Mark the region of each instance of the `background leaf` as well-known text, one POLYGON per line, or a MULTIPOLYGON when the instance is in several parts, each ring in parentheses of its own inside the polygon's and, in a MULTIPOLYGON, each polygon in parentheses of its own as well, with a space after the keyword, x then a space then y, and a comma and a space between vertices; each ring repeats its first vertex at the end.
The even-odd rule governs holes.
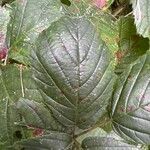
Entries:
POLYGON ((61 8, 60 1, 58 0, 52 1, 54 0, 42 0, 44 1, 36 0, 25 0, 19 1, 21 0, 17 0, 11 4, 12 9, 11 12, 11 18, 8 26, 7 37, 7 44, 10 49, 9 57, 23 63, 28 64, 28 56, 30 52, 29 48, 30 44, 33 44, 39 33, 49 26, 53 21, 55 21, 61 17, 61 8))
POLYGON ((101 34, 100 37, 101 35, 102 40, 104 40, 107 46, 112 53, 113 56, 118 49, 118 47, 117 40, 119 35, 118 32, 119 32, 117 24, 115 21, 115 19, 110 15, 102 12, 98 12, 98 13, 92 15, 91 18, 92 22, 96 25, 99 30, 101 34))
POLYGON ((128 17, 121 17, 118 21, 119 35, 118 40, 118 50, 115 54, 118 65, 116 69, 117 69, 116 72, 121 72, 122 70, 123 69, 131 63, 135 61, 137 59, 142 55, 146 53, 146 52, 149 48, 149 40, 148 38, 144 38, 141 36, 137 34, 136 28, 134 24, 134 19, 130 16, 128 17))
POLYGON ((15 132, 19 130, 20 132, 21 130, 21 128, 16 126, 16 123, 21 121, 21 119, 19 114, 17 111, 15 103, 19 100, 20 97, 32 98, 38 101, 40 101, 41 97, 40 94, 36 88, 34 84, 34 82, 31 78, 31 75, 28 69, 26 68, 21 68, 20 66, 14 65, 8 65, 8 66, 0 68, 0 88, 1 86, 0 95, 0 123, 1 121, 0 130, 0 145, 4 145, 8 146, 13 144, 16 140, 20 140, 15 136, 15 132))
POLYGON ((150 37, 150 14, 149 5, 150 1, 148 0, 142 0, 144 1, 138 0, 132 0, 134 14, 135 18, 135 22, 137 29, 138 33, 144 36, 145 37, 150 37))
POLYGON ((115 130, 119 135, 127 140, 138 143, 145 144, 149 144, 150 142, 150 135, 149 130, 150 126, 149 112, 150 112, 149 108, 150 100, 150 69, 150 54, 148 51, 144 56, 140 57, 136 62, 129 66, 119 78, 115 89, 113 98, 112 107, 112 112, 113 126, 115 130))

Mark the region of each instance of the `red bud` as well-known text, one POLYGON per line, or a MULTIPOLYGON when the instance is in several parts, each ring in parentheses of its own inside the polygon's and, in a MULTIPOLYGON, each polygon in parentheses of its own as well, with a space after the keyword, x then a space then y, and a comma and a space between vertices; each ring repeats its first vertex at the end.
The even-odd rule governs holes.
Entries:
POLYGON ((4 47, 0 49, 0 60, 5 59, 6 55, 7 55, 8 49, 5 47, 4 47))
POLYGON ((106 0, 94 0, 94 5, 99 8, 103 8, 106 4, 106 0))
POLYGON ((37 128, 33 131, 32 135, 33 133, 33 137, 42 136, 44 134, 44 130, 39 128, 37 128))

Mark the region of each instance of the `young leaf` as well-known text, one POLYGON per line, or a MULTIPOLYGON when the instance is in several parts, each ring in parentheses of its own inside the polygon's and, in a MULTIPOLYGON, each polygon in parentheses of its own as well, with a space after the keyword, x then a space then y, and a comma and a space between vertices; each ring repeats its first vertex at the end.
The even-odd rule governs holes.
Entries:
POLYGON ((34 72, 34 77, 36 81, 38 86, 41 90, 43 94, 43 98, 53 113, 54 117, 62 124, 71 128, 78 127, 84 129, 86 129, 95 124, 102 115, 106 112, 106 108, 109 102, 110 97, 112 92, 112 88, 115 80, 113 72, 113 65, 111 55, 110 57, 111 52, 106 47, 104 42, 100 39, 99 34, 91 22, 85 17, 72 18, 68 17, 65 17, 54 23, 46 30, 42 33, 36 42, 36 47, 33 52, 32 57, 32 64, 34 72))
POLYGON ((147 52, 144 56, 140 57, 136 62, 131 64, 119 78, 115 89, 112 104, 112 113, 111 113, 113 121, 113 126, 116 132, 120 134, 120 136, 130 141, 143 144, 149 144, 150 142, 150 129, 150 97, 150 52, 147 52))

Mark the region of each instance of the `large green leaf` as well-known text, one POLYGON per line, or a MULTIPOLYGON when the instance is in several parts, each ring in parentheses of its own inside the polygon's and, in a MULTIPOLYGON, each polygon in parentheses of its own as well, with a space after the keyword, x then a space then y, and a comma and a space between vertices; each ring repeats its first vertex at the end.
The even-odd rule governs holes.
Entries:
POLYGON ((150 52, 146 52, 148 53, 141 57, 136 61, 136 62, 128 66, 128 67, 123 74, 119 77, 114 93, 112 105, 112 113, 111 113, 113 120, 113 126, 116 131, 117 132, 124 138, 133 142, 144 144, 144 143, 149 144, 150 144, 150 52))
POLYGON ((15 141, 19 139, 15 136, 15 132, 21 131, 21 128, 20 128, 15 125, 17 123, 15 122, 20 122, 21 120, 20 116, 16 109, 15 105, 15 101, 16 103, 20 97, 32 98, 38 100, 36 101, 40 101, 42 99, 38 91, 35 86, 28 69, 24 68, 14 65, 8 65, 8 66, 0 68, 0 146, 5 145, 9 146, 10 145, 15 141))
POLYGON ((11 19, 8 26, 7 43, 11 50, 9 57, 21 62, 25 63, 29 62, 28 61, 27 57, 29 52, 27 44, 28 43, 32 44, 37 37, 39 33, 49 26, 52 22, 58 20, 61 15, 61 5, 59 0, 32 0, 17 0, 11 4, 12 9, 11 12, 11 19))
POLYGON ((53 113, 54 117, 62 124, 71 128, 77 127, 81 128, 86 129, 95 124, 101 116, 105 113, 112 91, 113 84, 115 79, 114 77, 113 70, 114 66, 111 60, 110 52, 105 45, 105 43, 100 39, 99 34, 96 29, 90 21, 85 17, 71 18, 65 17, 54 23, 46 30, 41 34, 36 43, 36 47, 33 52, 32 57, 32 64, 34 72, 34 77, 36 81, 38 86, 41 90, 43 94, 43 98, 53 113))
POLYGON ((134 14, 135 18, 135 22, 137 29, 138 33, 139 33, 145 37, 150 37, 150 12, 149 8, 150 2, 149 0, 132 0, 134 14))
POLYGON ((82 146, 84 150, 140 150, 140 149, 133 145, 130 145, 126 143, 123 141, 108 137, 89 137, 91 138, 87 138, 83 141, 82 146))

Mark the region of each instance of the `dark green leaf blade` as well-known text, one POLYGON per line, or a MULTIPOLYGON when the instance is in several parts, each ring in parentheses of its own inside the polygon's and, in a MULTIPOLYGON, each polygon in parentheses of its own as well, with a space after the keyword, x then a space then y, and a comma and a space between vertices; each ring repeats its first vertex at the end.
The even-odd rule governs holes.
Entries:
POLYGON ((45 130, 53 130, 62 131, 62 126, 56 122, 52 116, 50 111, 45 107, 43 103, 35 102, 35 101, 22 98, 21 97, 17 104, 17 109, 19 110, 19 114, 23 117, 24 122, 22 122, 22 124, 28 127, 28 126, 33 128, 37 128, 45 130))
POLYGON ((15 147, 17 148, 19 144, 19 147, 24 148, 26 150, 51 150, 68 149, 72 147, 71 142, 72 138, 67 134, 63 133, 51 132, 50 134, 35 138, 21 141, 21 142, 16 143, 15 147))
POLYGON ((114 81, 114 76, 113 71, 114 65, 112 61, 110 54, 111 53, 106 47, 104 42, 100 39, 99 34, 91 22, 87 18, 83 17, 76 18, 70 19, 72 18, 65 17, 54 23, 45 31, 41 34, 36 43, 36 47, 32 55, 32 63, 34 70, 34 77, 36 81, 38 86, 43 93, 44 100, 52 111, 56 119, 64 125, 72 127, 76 126, 82 128, 87 128, 94 124, 103 115, 106 110, 111 93, 114 81))
POLYGON ((138 143, 145 144, 150 144, 150 117, 149 119, 150 113, 149 105, 150 103, 150 97, 149 99, 150 93, 150 54, 148 51, 144 56, 140 57, 137 61, 128 67, 123 74, 118 80, 114 93, 112 105, 112 112, 113 124, 114 128, 121 136, 127 140, 138 143))
POLYGON ((135 147, 137 146, 131 145, 130 145, 126 143, 123 141, 119 140, 109 137, 89 137, 91 138, 87 138, 83 141, 82 146, 84 150, 139 150, 139 149, 135 147))

